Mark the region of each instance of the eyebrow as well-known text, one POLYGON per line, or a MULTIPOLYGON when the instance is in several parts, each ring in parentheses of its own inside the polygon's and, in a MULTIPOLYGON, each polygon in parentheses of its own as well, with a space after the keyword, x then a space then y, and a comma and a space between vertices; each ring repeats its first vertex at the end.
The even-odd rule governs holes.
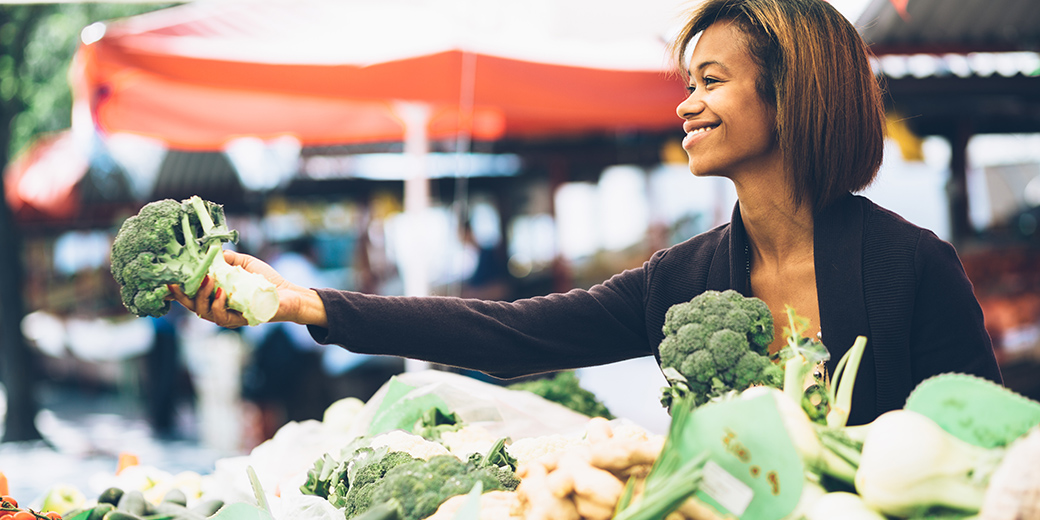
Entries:
POLYGON ((702 62, 696 66, 694 70, 699 72, 708 67, 712 65, 715 65, 721 68, 724 72, 728 72, 728 68, 722 63, 718 61, 713 60, 702 62))

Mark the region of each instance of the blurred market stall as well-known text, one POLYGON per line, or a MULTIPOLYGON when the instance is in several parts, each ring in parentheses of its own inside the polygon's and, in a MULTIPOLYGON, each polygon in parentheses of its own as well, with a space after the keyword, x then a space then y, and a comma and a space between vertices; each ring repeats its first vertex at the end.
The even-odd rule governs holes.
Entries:
POLYGON ((948 143, 946 192, 950 233, 949 238, 957 247, 986 315, 987 326, 998 350, 1007 385, 1033 396, 1040 394, 1036 375, 1040 367, 1040 239, 1036 224, 1040 203, 1040 168, 1038 140, 1040 124, 1040 5, 1026 0, 964 0, 954 7, 940 0, 914 0, 907 2, 871 0, 857 20, 861 33, 878 57, 876 67, 885 85, 891 119, 890 136, 898 140, 903 157, 920 162, 924 140, 937 137, 948 143), (998 139, 1019 144, 997 149, 992 148, 998 139))

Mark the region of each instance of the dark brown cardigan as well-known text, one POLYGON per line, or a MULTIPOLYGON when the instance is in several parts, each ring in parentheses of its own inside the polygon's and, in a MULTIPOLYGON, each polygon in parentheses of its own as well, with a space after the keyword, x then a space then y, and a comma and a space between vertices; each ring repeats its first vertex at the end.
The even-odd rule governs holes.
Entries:
MULTIPOLYGON (((706 290, 734 289, 747 294, 746 237, 737 207, 731 222, 654 254, 642 267, 620 273, 593 288, 509 302, 495 302, 442 297, 389 297, 326 289, 318 290, 329 316, 329 329, 311 327, 312 335, 321 343, 340 345, 358 353, 402 356, 482 371, 505 378, 547 371, 599 365, 657 353, 664 315, 671 305, 687 301, 706 290)), ((952 245, 862 197, 849 195, 822 212, 815 220, 815 265, 823 342, 832 353, 831 368, 860 334, 870 339, 857 379, 850 424, 866 423, 886 411, 902 407, 909 392, 923 379, 944 372, 967 372, 1000 382, 1001 378, 979 304, 952 245)))

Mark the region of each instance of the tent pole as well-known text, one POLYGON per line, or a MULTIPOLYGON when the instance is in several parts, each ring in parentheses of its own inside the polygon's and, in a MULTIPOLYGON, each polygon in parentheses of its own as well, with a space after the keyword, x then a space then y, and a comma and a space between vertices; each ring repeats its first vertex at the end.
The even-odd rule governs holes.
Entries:
MULTIPOLYGON (((394 111, 404 121, 405 131, 404 154, 408 161, 410 171, 405 172, 404 191, 404 247, 398 251, 405 296, 427 296, 431 293, 428 275, 428 267, 424 261, 427 256, 425 249, 428 233, 423 233, 426 223, 424 218, 430 206, 429 178, 427 161, 429 149, 427 129, 433 110, 428 104, 415 102, 395 101, 393 105, 394 111)), ((413 359, 405 359, 405 372, 423 371, 430 368, 430 363, 413 359)))
POLYGON ((429 147, 427 128, 432 112, 431 107, 426 103, 396 101, 393 108, 405 125, 404 153, 408 160, 410 171, 405 173, 404 196, 405 228, 407 249, 399 252, 405 293, 409 296, 425 296, 430 294, 430 285, 427 272, 429 268, 424 261, 425 246, 424 219, 430 206, 430 194, 427 162, 429 147))

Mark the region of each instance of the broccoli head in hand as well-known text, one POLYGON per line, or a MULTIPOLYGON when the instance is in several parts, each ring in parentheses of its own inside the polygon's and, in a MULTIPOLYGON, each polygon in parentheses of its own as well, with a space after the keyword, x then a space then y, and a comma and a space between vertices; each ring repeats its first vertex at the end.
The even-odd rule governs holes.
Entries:
POLYGON ((166 199, 146 204, 138 214, 125 219, 114 240, 111 252, 111 273, 120 287, 121 299, 126 308, 134 315, 160 317, 170 310, 168 283, 180 285, 189 297, 195 297, 204 278, 212 274, 217 286, 227 292, 229 308, 241 312, 251 325, 268 321, 278 309, 278 295, 275 286, 261 276, 250 273, 237 266, 230 266, 223 260, 222 243, 238 241, 238 232, 228 228, 222 206, 195 196, 182 201, 166 199))

